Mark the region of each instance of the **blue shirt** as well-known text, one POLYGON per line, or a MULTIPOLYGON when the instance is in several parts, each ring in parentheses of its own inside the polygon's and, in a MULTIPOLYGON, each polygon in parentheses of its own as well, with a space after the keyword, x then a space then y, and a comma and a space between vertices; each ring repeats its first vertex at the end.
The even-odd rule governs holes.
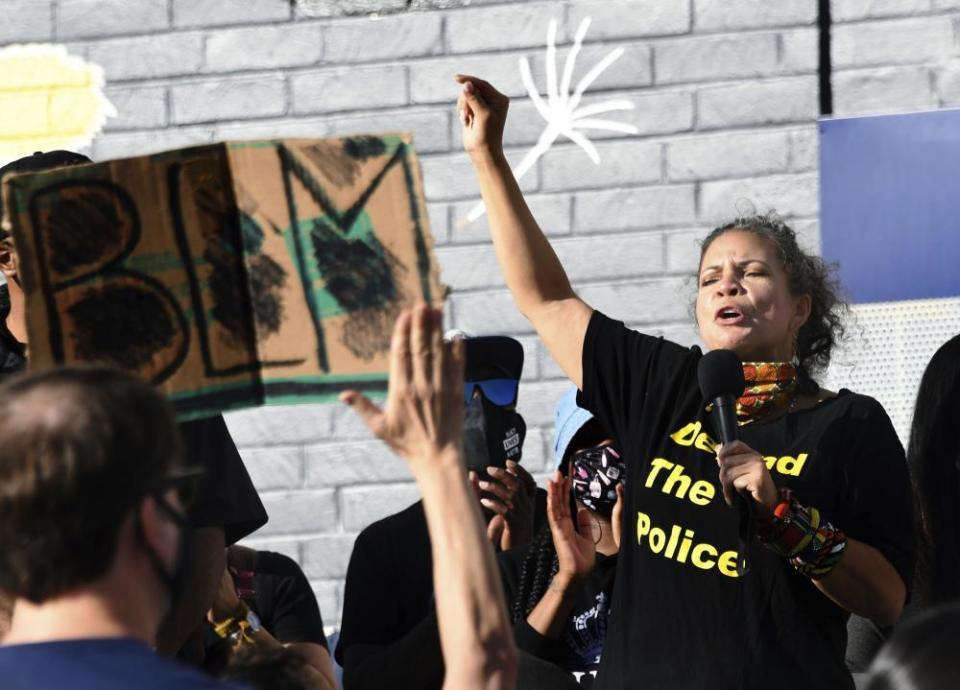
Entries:
POLYGON ((0 683, 4 690, 112 690, 168 690, 174 688, 181 690, 240 690, 240 686, 225 684, 177 662, 157 654, 141 641, 128 638, 98 638, 0 646, 0 683))

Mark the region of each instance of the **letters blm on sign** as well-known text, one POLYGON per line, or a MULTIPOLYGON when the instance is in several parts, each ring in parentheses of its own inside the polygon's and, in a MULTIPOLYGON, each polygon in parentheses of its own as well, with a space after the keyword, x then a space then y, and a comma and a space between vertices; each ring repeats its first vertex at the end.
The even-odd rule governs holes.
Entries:
POLYGON ((66 363, 110 362, 158 385, 173 403, 181 420, 256 404, 324 401, 346 387, 374 390, 385 388, 391 327, 400 309, 422 300, 439 307, 444 297, 428 223, 418 162, 409 135, 392 134, 335 139, 234 142, 4 178, 4 204, 21 263, 21 277, 27 298, 30 369, 35 370, 66 363))

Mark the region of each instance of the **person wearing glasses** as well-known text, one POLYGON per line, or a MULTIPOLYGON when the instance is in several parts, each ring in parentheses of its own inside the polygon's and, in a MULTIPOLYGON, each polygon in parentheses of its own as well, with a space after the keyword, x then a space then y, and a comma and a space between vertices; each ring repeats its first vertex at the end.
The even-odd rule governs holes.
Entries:
POLYGON ((187 495, 198 471, 184 466, 171 408, 153 388, 113 369, 92 367, 59 369, 12 378, 0 387, 0 445, 5 450, 0 469, 0 588, 15 598, 11 627, 0 648, 0 676, 4 690, 106 690, 136 688, 140 690, 224 688, 221 684, 152 650, 161 621, 182 594, 187 495))
MULTIPOLYGON (((225 564, 225 549, 254 532, 267 522, 267 514, 232 439, 222 415, 214 415, 177 424, 187 462, 201 466, 205 470, 197 489, 197 496, 188 513, 189 527, 185 549, 190 555, 184 578, 187 583, 184 595, 171 610, 158 633, 157 646, 162 652, 198 663, 202 662, 204 617, 214 598, 225 564)), ((26 302, 19 272, 19 257, 8 228, 0 228, 0 269, 6 282, 0 286, 0 380, 24 370, 27 363, 27 337, 26 302)), ((0 175, 37 172, 93 163, 87 156, 69 151, 37 152, 0 167, 0 175)), ((0 640, 3 640, 5 613, 4 596, 0 595, 0 640)))
MULTIPOLYGON (((434 605, 431 546, 422 500, 369 526, 357 536, 346 575, 341 629, 334 657, 343 668, 343 686, 351 690, 399 687, 413 689, 440 688, 445 678, 434 605)), ((528 543, 538 525, 545 519, 546 495, 519 464, 526 428, 522 416, 515 411, 524 353, 519 341, 504 336, 465 338, 465 369, 463 439, 466 470, 481 506, 488 538, 497 550, 506 550, 528 543)))
MULTIPOLYGON (((572 388, 556 403, 554 452, 557 468, 554 478, 548 482, 547 523, 540 528, 528 546, 501 554, 500 565, 508 609, 519 650, 553 664, 557 669, 578 676, 595 675, 602 656, 619 551, 622 496, 627 471, 614 440, 590 412, 576 405, 576 388, 572 388)), ((548 678, 539 675, 542 686, 548 678)), ((526 668, 521 664, 521 681, 526 668)), ((535 671, 544 674, 544 666, 535 671)))

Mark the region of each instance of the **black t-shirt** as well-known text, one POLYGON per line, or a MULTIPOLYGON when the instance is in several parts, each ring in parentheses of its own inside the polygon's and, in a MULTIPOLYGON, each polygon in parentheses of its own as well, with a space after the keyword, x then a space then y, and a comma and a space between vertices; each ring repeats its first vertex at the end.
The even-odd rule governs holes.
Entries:
MULTIPOLYGON (((283 554, 267 551, 255 551, 252 565, 253 577, 248 579, 234 578, 237 587, 246 591, 240 592, 241 597, 258 616, 264 628, 280 643, 312 643, 327 647, 322 618, 316 598, 304 573, 296 562, 283 554)), ((207 625, 205 632, 205 642, 207 649, 207 661, 204 666, 217 673, 213 666, 221 666, 226 657, 221 653, 224 642, 214 633, 211 626, 207 625)))
MULTIPOLYGON (((600 688, 853 688, 852 680, 844 665, 847 613, 791 568, 788 562, 756 543, 750 545, 750 571, 742 578, 736 577, 738 511, 725 506, 719 482, 712 428, 696 381, 700 351, 634 332, 596 312, 588 326, 583 353, 583 402, 621 442, 630 477, 624 513, 624 532, 609 630, 597 683, 600 688)), ((812 409, 794 412, 767 423, 740 427, 740 439, 764 456, 776 486, 789 486, 802 504, 818 508, 824 517, 849 536, 879 549, 910 587, 914 544, 910 484, 902 447, 883 408, 871 398, 843 391, 812 409)))
MULTIPOLYGON (((559 638, 555 639, 544 636, 533 628, 523 618, 514 624, 515 639, 519 649, 532 655, 550 662, 569 672, 588 672, 597 670, 601 659, 606 635, 617 562, 617 555, 609 556, 597 553, 594 569, 581 583, 575 593, 572 611, 559 638)), ((523 562, 527 552, 525 546, 499 554, 499 564, 506 602, 509 611, 520 584, 523 562)))
MULTIPOLYGON (((193 527, 223 527, 226 545, 230 545, 255 531, 267 522, 267 514, 231 437, 222 416, 217 415, 179 424, 186 464, 204 466, 205 472, 198 487, 196 498, 190 510, 190 522, 193 527)), ((11 335, 6 326, 6 318, 10 307, 8 286, 0 284, 0 378, 22 371, 26 368, 25 347, 11 335)))
POLYGON ((244 596, 245 600, 259 617, 265 628, 279 641, 284 643, 307 642, 327 646, 322 617, 316 598, 304 573, 294 560, 282 554, 268 551, 257 551, 254 559, 253 596, 244 596))
POLYGON ((335 657, 344 670, 344 687, 356 690, 395 687, 424 689, 442 687, 444 669, 434 608, 431 546, 422 503, 418 501, 407 509, 371 524, 359 534, 354 544, 346 577, 342 619, 335 657))
MULTIPOLYGON (((406 509, 371 524, 359 534, 354 544, 346 577, 342 619, 335 657, 344 670, 344 686, 353 690, 378 690, 389 687, 423 690, 442 687, 444 668, 440 647, 433 593, 431 544, 422 503, 418 501, 406 509)), ((534 531, 545 521, 546 492, 538 488, 534 508, 534 531)))

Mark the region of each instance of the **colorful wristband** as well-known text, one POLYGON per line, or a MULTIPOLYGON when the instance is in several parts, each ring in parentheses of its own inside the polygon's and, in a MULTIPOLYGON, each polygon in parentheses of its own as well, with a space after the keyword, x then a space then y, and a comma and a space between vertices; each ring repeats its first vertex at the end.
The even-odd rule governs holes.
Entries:
POLYGON ((249 625, 246 620, 249 613, 249 608, 246 603, 241 600, 237 609, 232 615, 220 621, 214 622, 214 632, 222 639, 228 639, 234 642, 241 638, 246 639, 246 632, 244 628, 249 625))
POLYGON ((789 559, 790 563, 800 574, 812 579, 819 579, 827 575, 838 563, 846 546, 846 538, 843 532, 824 519, 816 508, 808 508, 799 503, 788 488, 779 489, 779 499, 770 518, 758 522, 757 536, 765 546, 776 553, 789 559))

